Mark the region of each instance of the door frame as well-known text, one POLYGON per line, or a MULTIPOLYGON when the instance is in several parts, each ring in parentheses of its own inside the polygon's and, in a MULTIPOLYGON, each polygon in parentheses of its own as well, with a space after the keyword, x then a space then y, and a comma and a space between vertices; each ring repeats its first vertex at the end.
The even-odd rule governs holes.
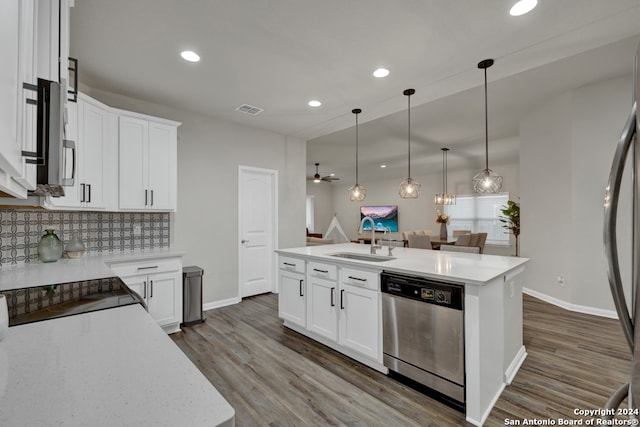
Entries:
POLYGON ((237 231, 238 241, 238 298, 242 299, 244 279, 242 269, 242 244, 240 243, 243 237, 242 232, 243 227, 242 220, 242 198, 243 190, 242 177, 245 172, 254 172, 266 174, 271 178, 271 182, 272 222, 272 231, 271 244, 274 250, 271 254, 271 292, 278 293, 279 289, 279 285, 277 279, 277 256, 275 251, 278 247, 278 171, 276 170, 242 165, 238 165, 238 226, 237 231))

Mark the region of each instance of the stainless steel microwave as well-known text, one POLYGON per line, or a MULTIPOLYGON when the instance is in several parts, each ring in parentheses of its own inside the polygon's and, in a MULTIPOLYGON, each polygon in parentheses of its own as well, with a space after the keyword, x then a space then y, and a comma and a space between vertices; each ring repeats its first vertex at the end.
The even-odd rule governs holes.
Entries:
POLYGON ((76 142, 65 139, 65 115, 66 89, 60 83, 38 78, 37 93, 37 152, 22 152, 23 156, 27 157, 26 162, 37 165, 37 188, 31 194, 40 196, 49 195, 53 197, 64 196, 64 186, 73 186, 76 172, 76 142), (70 171, 70 176, 65 176, 65 171, 70 171), (69 161, 71 167, 66 167, 69 161))

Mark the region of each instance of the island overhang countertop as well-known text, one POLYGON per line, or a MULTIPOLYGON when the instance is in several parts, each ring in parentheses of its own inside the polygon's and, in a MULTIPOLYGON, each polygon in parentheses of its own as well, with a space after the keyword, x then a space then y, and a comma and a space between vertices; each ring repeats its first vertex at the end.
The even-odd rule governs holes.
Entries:
POLYGON ((0 426, 126 426, 219 426, 230 427, 234 425, 234 410, 222 396, 205 378, 140 305, 127 306, 12 327, 0 344, 0 426))
MULTIPOLYGON (((370 254, 370 245, 366 244, 346 243, 315 246, 309 246, 275 250, 279 255, 303 258, 340 265, 347 265, 363 267, 383 271, 391 271, 457 281, 469 284, 481 285, 522 266, 530 260, 528 258, 482 254, 476 254, 398 247, 393 248, 392 254, 393 260, 378 262, 336 257, 331 254, 344 253, 370 254)), ((388 247, 384 246, 376 252, 381 256, 387 256, 388 247)))

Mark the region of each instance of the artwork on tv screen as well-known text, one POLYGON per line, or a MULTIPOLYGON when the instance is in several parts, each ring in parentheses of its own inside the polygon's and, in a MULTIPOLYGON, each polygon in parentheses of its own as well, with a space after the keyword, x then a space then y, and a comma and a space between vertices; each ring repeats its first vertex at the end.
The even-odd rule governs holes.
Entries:
MULTIPOLYGON (((398 205, 386 205, 384 206, 364 206, 360 207, 360 217, 361 221, 365 216, 371 217, 375 223, 375 231, 381 231, 388 230, 392 232, 398 232, 398 205)), ((371 224, 368 220, 363 226, 363 230, 371 230, 371 224)))

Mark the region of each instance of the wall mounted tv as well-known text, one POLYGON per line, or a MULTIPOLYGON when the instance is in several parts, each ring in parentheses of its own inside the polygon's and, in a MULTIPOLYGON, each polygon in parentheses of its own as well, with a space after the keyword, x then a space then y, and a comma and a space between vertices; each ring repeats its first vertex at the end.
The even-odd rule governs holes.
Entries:
MULTIPOLYGON (((371 217, 375 223, 375 231, 383 231, 388 230, 392 232, 398 232, 398 205, 385 205, 383 206, 360 206, 360 221, 366 216, 371 217)), ((363 230, 371 230, 371 224, 368 220, 363 226, 363 230)))

